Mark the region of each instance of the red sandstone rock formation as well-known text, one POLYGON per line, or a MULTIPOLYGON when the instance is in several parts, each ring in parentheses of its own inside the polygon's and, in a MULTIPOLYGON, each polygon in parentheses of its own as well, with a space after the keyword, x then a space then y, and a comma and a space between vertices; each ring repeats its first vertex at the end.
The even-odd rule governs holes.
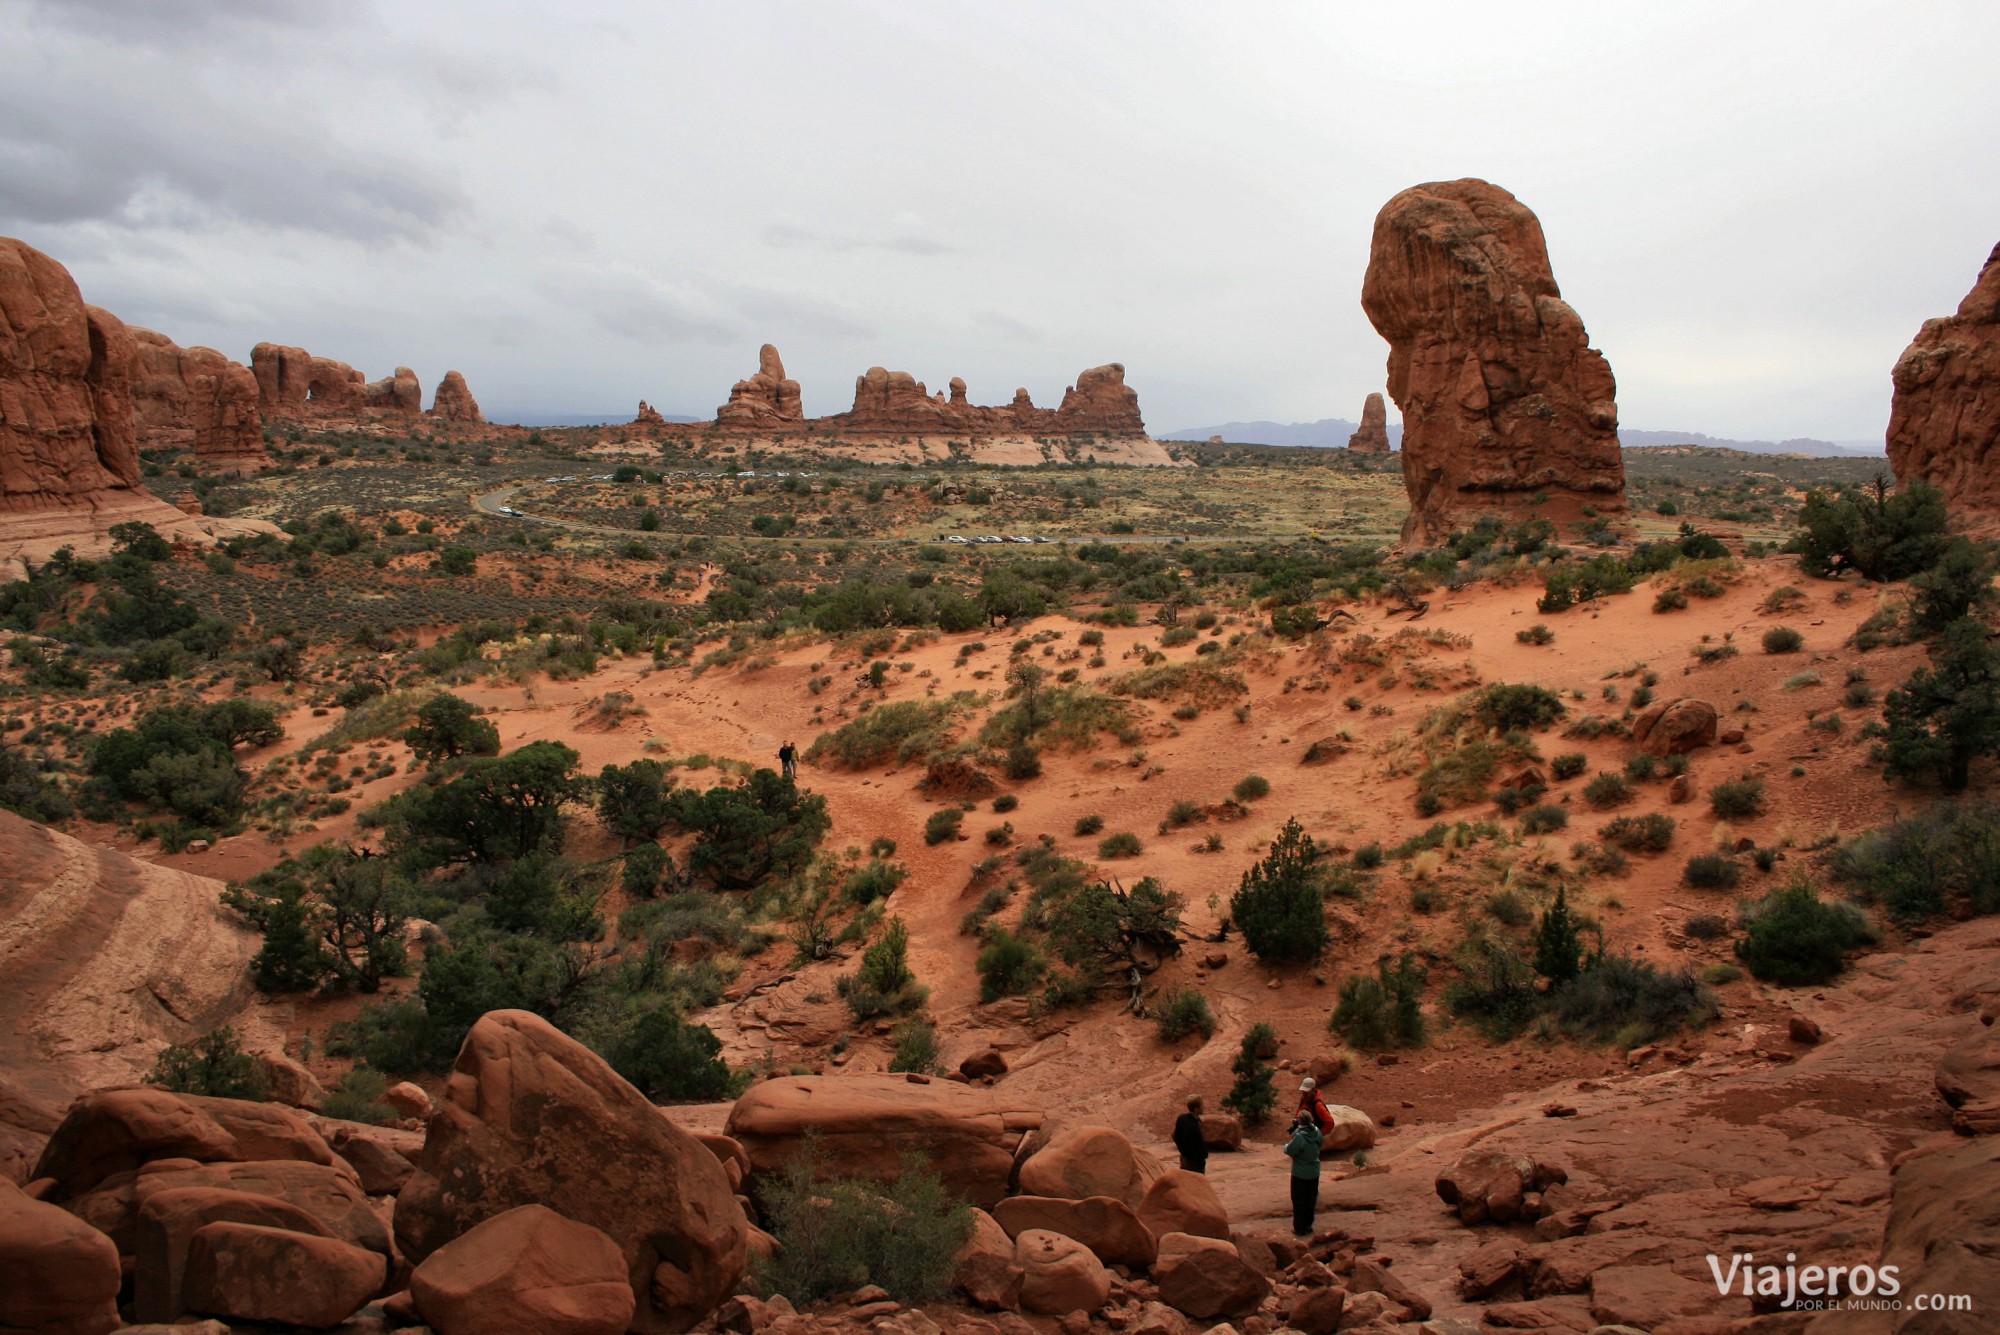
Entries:
POLYGON ((1992 513, 2000 505, 2000 353, 2000 246, 1996 246, 1954 316, 1928 320, 1894 366, 1892 410, 1886 440, 1889 459, 1898 479, 1918 478, 1940 487, 1953 507, 1992 513))
POLYGON ((262 438, 259 385, 250 369, 207 347, 182 348, 164 334, 134 326, 135 362, 132 387, 140 448, 189 450, 203 470, 224 473, 251 473, 269 465, 262 438))
POLYGON ((1582 320, 1559 296, 1538 219, 1507 191, 1477 179, 1416 185, 1389 200, 1376 219, 1361 303, 1373 324, 1391 345, 1388 388, 1404 415, 1402 458, 1411 511, 1403 532, 1406 542, 1436 543, 1484 513, 1543 513, 1561 520, 1588 505, 1604 516, 1624 515, 1624 474, 1616 431, 1615 383, 1610 366, 1589 344, 1582 320), (1529 503, 1535 493, 1547 494, 1546 504, 1529 503))
POLYGON ((716 421, 730 425, 756 427, 804 421, 799 383, 786 378, 777 348, 767 343, 760 348, 758 372, 732 386, 728 403, 718 409, 716 421))
POLYGON ((1352 451, 1369 454, 1386 455, 1392 451, 1386 428, 1386 405, 1381 393, 1370 393, 1365 400, 1363 414, 1357 431, 1351 435, 1347 447, 1352 451))
POLYGON ((1112 434, 1144 434, 1144 424, 1139 409, 1136 391, 1125 385, 1123 364, 1109 363, 1080 372, 1074 387, 1066 390, 1061 406, 1055 410, 1056 430, 1064 432, 1089 430, 1112 434))
POLYGON ((261 410, 267 419, 293 421, 325 421, 331 419, 422 415, 422 389, 413 370, 399 366, 391 376, 370 383, 351 365, 329 358, 312 356, 305 349, 264 342, 252 349, 252 370, 258 386, 261 410))
POLYGON ((642 427, 663 427, 667 425, 664 416, 643 399, 639 402, 637 414, 632 425, 642 427))
POLYGON ((455 370, 449 370, 440 382, 434 395, 433 404, 427 415, 442 421, 482 424, 486 421, 462 374, 455 370))
POLYGON ((202 536, 190 519, 140 486, 137 422, 133 402, 134 340, 116 316, 86 305, 69 273, 57 261, 17 240, 0 237, 0 578, 17 577, 28 564, 68 545, 84 556, 109 550, 109 528, 122 521, 146 522, 171 536, 202 536))

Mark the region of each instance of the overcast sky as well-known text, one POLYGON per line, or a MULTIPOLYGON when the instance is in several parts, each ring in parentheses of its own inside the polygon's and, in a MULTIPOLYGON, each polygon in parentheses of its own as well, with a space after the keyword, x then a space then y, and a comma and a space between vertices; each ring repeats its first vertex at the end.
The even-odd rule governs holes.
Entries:
POLYGON ((299 344, 379 376, 407 363, 431 386, 456 367, 491 414, 657 408, 706 417, 774 341, 815 415, 849 407, 854 377, 873 363, 909 371, 935 388, 962 374, 975 402, 1004 403, 1018 384, 1050 404, 1083 366, 1122 360, 1153 428, 1357 415, 1365 393, 1381 387, 1386 349, 1358 306, 1373 215, 1399 188, 1469 174, 1505 185, 1541 216, 1559 284, 1616 370, 1624 425, 1742 437, 1881 440, 1893 361, 1925 318, 1953 311, 2000 235, 2000 4, 1960 3, 1213 4, 910 0, 875 3, 511 3, 506 0, 0 0, 0 226, 66 263, 92 303, 243 360, 259 339, 299 344))

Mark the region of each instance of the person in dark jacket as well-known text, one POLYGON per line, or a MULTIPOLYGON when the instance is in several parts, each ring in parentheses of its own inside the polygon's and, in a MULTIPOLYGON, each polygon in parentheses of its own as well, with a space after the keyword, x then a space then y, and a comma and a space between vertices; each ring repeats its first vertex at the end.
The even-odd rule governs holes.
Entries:
POLYGON ((1293 1233, 1302 1238, 1312 1235, 1317 1206, 1320 1180, 1321 1133, 1311 1114, 1302 1111, 1294 1121, 1284 1152, 1291 1159, 1290 1192, 1293 1214, 1293 1233))
POLYGON ((1201 1115, 1205 1104, 1199 1095, 1187 1099, 1186 1111, 1179 1115, 1173 1127, 1172 1140, 1179 1153, 1181 1169, 1204 1174, 1208 1155, 1208 1149, 1201 1123, 1201 1115))

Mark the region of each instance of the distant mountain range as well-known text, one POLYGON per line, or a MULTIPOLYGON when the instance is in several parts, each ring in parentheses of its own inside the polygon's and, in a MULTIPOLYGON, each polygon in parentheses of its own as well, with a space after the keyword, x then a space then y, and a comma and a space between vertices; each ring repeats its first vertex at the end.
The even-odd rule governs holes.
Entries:
MULTIPOLYGON (((1316 448, 1343 448, 1358 426, 1349 419, 1334 418, 1302 423, 1283 423, 1267 421, 1233 422, 1156 434, 1157 439, 1201 442, 1217 436, 1228 442, 1316 448)), ((1881 446, 1869 447, 1857 442, 1839 443, 1807 437, 1778 441, 1717 438, 1698 432, 1620 429, 1620 442, 1627 447, 1657 446, 1690 444, 1764 454, 1792 453, 1828 457, 1870 456, 1883 453, 1881 446)), ((1401 446, 1402 425, 1390 424, 1387 429, 1392 445, 1401 446)))

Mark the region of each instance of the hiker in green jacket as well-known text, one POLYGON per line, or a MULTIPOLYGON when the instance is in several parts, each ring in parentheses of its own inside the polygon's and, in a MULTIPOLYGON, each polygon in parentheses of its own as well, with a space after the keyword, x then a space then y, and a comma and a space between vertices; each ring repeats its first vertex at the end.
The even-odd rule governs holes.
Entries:
POLYGON ((1293 1233, 1299 1237, 1309 1237, 1313 1231, 1320 1181, 1321 1133, 1311 1114, 1302 1111, 1292 1124, 1291 1135, 1283 1150, 1291 1159, 1290 1193, 1293 1213, 1293 1233))

